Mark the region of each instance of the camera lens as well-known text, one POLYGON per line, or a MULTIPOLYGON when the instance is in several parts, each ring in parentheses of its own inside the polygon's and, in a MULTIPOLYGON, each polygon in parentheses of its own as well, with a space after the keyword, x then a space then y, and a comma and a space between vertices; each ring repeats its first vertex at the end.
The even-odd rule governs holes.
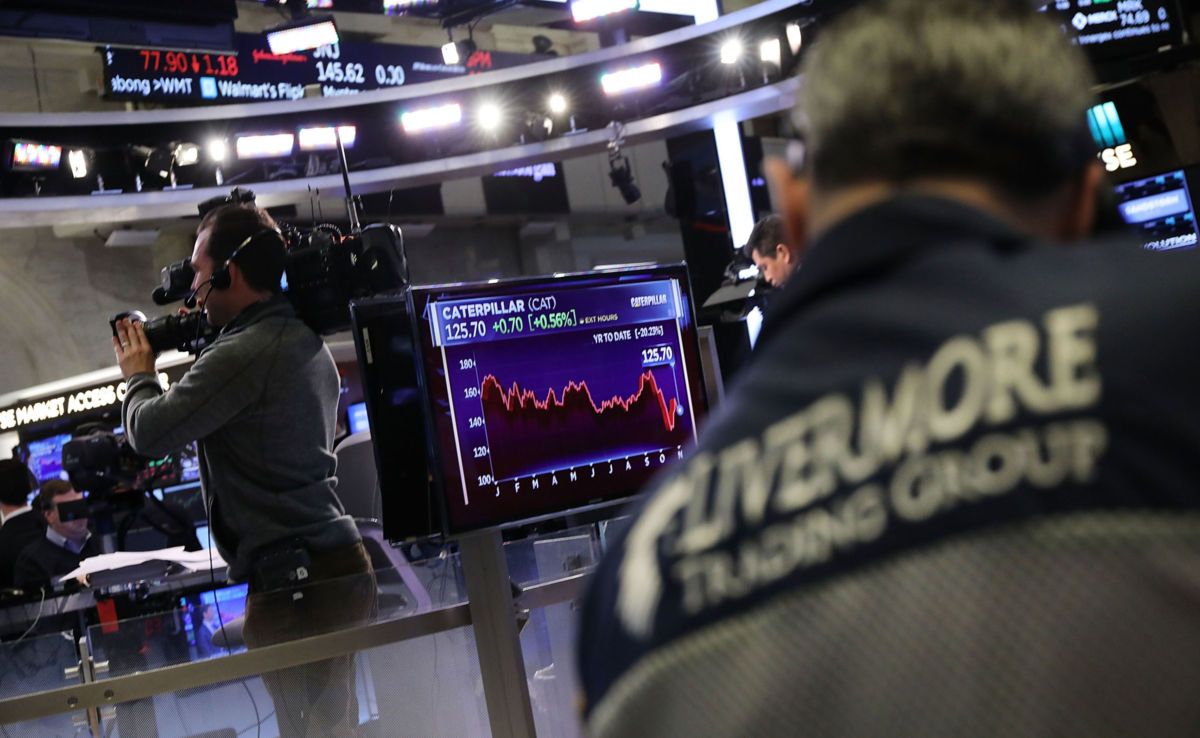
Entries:
POLYGON ((215 335, 215 330, 207 323, 202 312, 193 312, 183 315, 168 315, 153 319, 143 326, 149 345, 156 354, 171 349, 187 352, 207 344, 215 335))

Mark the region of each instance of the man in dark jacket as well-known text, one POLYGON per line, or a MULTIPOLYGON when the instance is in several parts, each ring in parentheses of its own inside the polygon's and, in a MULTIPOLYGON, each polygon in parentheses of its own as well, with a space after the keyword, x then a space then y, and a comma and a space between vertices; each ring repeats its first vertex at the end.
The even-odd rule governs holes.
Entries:
MULTIPOLYGON (((375 606, 375 581, 355 523, 344 511, 334 491, 336 458, 331 450, 339 388, 336 366, 323 340, 298 319, 279 286, 284 264, 283 238, 267 212, 249 205, 227 205, 208 212, 201 221, 191 261, 195 274, 193 286, 209 322, 221 331, 180 380, 165 392, 156 379, 154 357, 140 323, 118 322, 114 349, 128 388, 121 412, 127 437, 137 452, 157 457, 198 438, 200 473, 214 542, 229 565, 230 579, 250 582, 243 634, 248 646, 256 647, 364 622, 375 606)), ((352 657, 339 658, 264 675, 283 735, 345 735, 357 729, 357 716, 352 657)))
POLYGON ((1197 719, 1193 687, 1200 674, 1200 362, 1191 345, 1200 316, 1195 255, 1153 255, 1114 245, 1062 246, 1088 234, 1101 175, 1084 125, 1091 81, 1084 57, 1024 1, 897 0, 865 5, 825 31, 808 53, 798 111, 807 144, 806 182, 775 168, 777 206, 807 248, 804 264, 771 304, 754 357, 703 432, 693 454, 657 485, 595 575, 581 621, 580 665, 591 735, 758 735, 1191 734, 1197 719))
POLYGON ((64 518, 59 509, 59 504, 83 500, 83 495, 75 490, 67 480, 51 479, 43 483, 39 492, 38 504, 46 523, 43 536, 28 544, 19 554, 14 569, 14 578, 16 585, 25 589, 56 586, 58 578, 77 568, 82 560, 102 553, 98 540, 92 536, 88 528, 88 517, 64 518))
POLYGON ((34 479, 28 468, 17 459, 2 459, 0 463, 0 589, 14 586, 13 571, 18 556, 24 547, 45 536, 45 523, 42 516, 33 512, 29 504, 29 497, 34 488, 34 479))

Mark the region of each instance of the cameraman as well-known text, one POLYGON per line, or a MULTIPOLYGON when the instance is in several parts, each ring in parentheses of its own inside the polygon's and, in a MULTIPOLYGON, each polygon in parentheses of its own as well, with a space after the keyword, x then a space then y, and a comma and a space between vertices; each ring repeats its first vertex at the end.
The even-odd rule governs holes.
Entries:
MULTIPOLYGON (((219 334, 169 392, 162 389, 155 374, 155 357, 141 324, 125 319, 116 323, 115 354, 129 387, 121 410, 127 437, 136 452, 156 457, 198 439, 201 480, 214 542, 227 563, 230 580, 249 582, 244 632, 246 644, 255 647, 363 623, 375 612, 375 579, 353 519, 346 515, 334 491, 336 458, 331 451, 339 389, 336 366, 323 340, 298 319, 279 286, 284 267, 284 242, 273 220, 260 208, 234 203, 205 213, 198 230, 191 262, 194 271, 193 294, 219 334)), ((262 675, 274 700, 282 735, 339 735, 353 732, 358 722, 351 655, 262 675)))

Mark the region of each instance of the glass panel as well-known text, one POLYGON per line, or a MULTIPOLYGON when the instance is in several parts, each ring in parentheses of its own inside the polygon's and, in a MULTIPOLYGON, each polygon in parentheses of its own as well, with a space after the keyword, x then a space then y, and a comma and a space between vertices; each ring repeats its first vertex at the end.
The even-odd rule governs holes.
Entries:
MULTIPOLYGON (((349 703, 357 708, 356 734, 366 736, 490 736, 472 629, 466 627, 359 652, 351 658, 355 700, 349 703)), ((156 736, 215 735, 275 736, 280 734, 275 700, 260 675, 158 695, 151 699, 118 705, 103 716, 104 734, 110 738, 156 736)), ((321 735, 333 732, 324 727, 312 734, 321 735)), ((311 684, 314 673, 306 675, 311 684)))
POLYGON ((551 534, 504 543, 504 548, 511 579, 521 587, 553 581, 585 571, 594 565, 598 557, 599 545, 596 535, 596 526, 585 525, 551 534))
MULTIPOLYGON (((270 608, 271 615, 256 622, 272 625, 256 636, 252 633, 250 641, 265 645, 374 622, 405 618, 420 612, 466 602, 457 554, 417 562, 403 567, 376 570, 375 614, 369 602, 362 603, 361 612, 356 615, 352 604, 362 597, 366 582, 361 574, 250 596, 249 601, 270 608), (285 622, 277 610, 285 605, 292 622, 285 622), (325 627, 317 622, 324 617, 325 627)), ((243 584, 176 596, 171 607, 153 613, 88 627, 88 638, 95 660, 107 663, 107 669, 97 672, 97 679, 110 679, 128 674, 245 651, 247 644, 243 627, 248 606, 248 587, 243 584)))
POLYGON ((576 706, 581 692, 576 670, 575 645, 578 623, 578 615, 575 602, 567 602, 532 611, 521 633, 521 642, 536 731, 538 738, 574 738, 584 736, 583 727, 576 713, 576 706))
MULTIPOLYGON (((574 709, 580 692, 575 663, 575 642, 579 617, 574 602, 565 602, 530 612, 520 636, 535 726, 539 738, 575 738, 583 735, 583 729, 574 709)), ((506 554, 512 571, 514 564, 524 567, 523 576, 513 578, 523 586, 553 581, 589 570, 597 563, 600 545, 595 526, 588 525, 545 536, 506 544, 506 554)))
MULTIPOLYGON (((69 631, 33 637, 6 643, 0 643, 0 700, 63 687, 80 681, 77 675, 71 678, 65 677, 65 670, 78 665, 77 648, 69 631)), ((85 712, 46 717, 40 720, 6 724, 0 730, 0 736, 68 736, 89 734, 85 712)))

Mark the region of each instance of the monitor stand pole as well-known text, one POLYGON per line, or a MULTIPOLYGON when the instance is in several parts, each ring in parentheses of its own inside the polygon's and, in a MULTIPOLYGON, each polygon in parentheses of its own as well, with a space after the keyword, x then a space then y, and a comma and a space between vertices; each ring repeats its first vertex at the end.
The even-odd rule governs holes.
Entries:
POLYGON ((534 738, 535 730, 508 569, 499 531, 486 531, 465 536, 459 540, 459 547, 491 732, 494 738, 534 738))

